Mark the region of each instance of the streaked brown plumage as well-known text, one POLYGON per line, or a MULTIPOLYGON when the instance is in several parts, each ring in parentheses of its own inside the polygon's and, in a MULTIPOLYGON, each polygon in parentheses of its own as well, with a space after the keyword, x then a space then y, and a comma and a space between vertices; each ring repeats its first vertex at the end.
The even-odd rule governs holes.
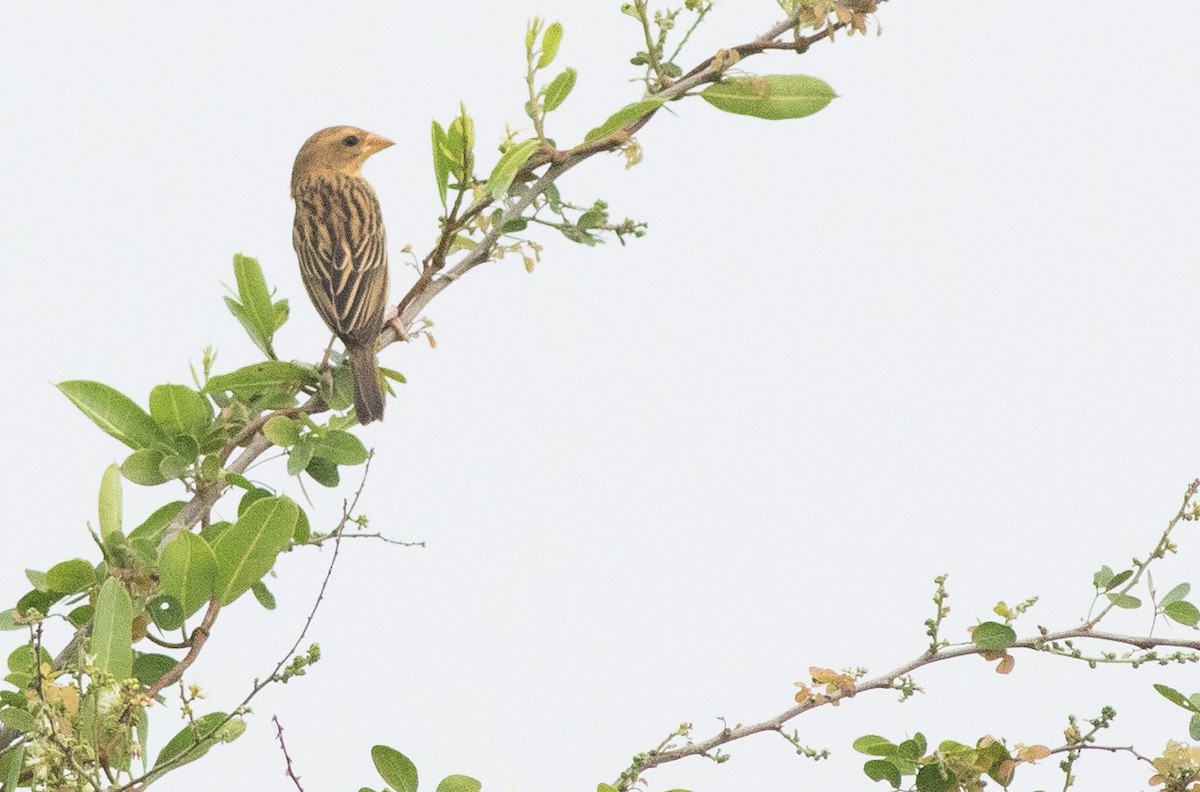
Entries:
POLYGON ((386 239, 379 203, 373 190, 360 172, 367 157, 394 144, 385 138, 351 126, 337 126, 321 130, 306 140, 295 160, 290 189, 296 208, 292 240, 299 260, 302 278, 313 304, 331 331, 344 342, 354 381, 354 405, 359 422, 365 424, 383 418, 384 395, 377 368, 376 341, 382 329, 388 290, 386 239))

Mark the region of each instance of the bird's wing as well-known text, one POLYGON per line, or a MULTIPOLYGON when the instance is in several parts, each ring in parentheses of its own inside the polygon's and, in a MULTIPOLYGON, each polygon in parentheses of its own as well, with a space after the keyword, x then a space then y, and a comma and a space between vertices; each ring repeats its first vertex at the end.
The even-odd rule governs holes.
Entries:
POLYGON ((296 197, 296 214, 293 239, 307 290, 324 321, 343 341, 360 345, 372 343, 381 329, 388 289, 386 237, 377 200, 365 181, 356 183, 320 184, 313 189, 300 191, 296 197))

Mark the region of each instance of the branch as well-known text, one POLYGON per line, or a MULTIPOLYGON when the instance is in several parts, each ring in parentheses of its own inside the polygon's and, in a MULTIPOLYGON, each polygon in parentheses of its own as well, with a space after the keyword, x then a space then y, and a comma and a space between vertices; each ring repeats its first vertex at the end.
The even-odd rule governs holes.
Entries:
MULTIPOLYGON (((667 750, 647 752, 639 763, 638 773, 691 756, 706 755, 719 747, 762 732, 782 732, 783 725, 802 714, 828 704, 835 704, 864 692, 883 689, 894 690, 898 681, 917 669, 947 660, 990 652, 972 644, 963 644, 928 651, 884 674, 858 682, 846 692, 836 691, 826 696, 814 697, 773 717, 755 724, 726 727, 708 739, 667 750)), ((1200 651, 1200 640, 1179 640, 1096 632, 1083 627, 1055 632, 1043 632, 1036 637, 1019 640, 1008 648, 1045 651, 1050 643, 1075 639, 1090 639, 1131 646, 1145 650, 1161 647, 1175 647, 1200 651)), ((615 785, 622 791, 628 789, 634 778, 615 785)))

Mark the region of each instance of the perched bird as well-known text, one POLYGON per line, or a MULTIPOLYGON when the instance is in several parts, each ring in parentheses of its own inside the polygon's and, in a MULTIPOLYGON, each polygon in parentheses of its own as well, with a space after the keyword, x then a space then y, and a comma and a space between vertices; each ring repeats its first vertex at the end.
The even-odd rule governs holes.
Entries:
POLYGON ((345 345, 353 380, 353 398, 358 421, 364 425, 383 418, 384 396, 377 365, 376 343, 383 325, 389 283, 385 232, 377 196, 360 171, 369 156, 393 145, 392 141, 352 126, 335 126, 316 132, 301 147, 294 162, 290 192, 295 203, 293 240, 306 290, 322 319, 345 345))

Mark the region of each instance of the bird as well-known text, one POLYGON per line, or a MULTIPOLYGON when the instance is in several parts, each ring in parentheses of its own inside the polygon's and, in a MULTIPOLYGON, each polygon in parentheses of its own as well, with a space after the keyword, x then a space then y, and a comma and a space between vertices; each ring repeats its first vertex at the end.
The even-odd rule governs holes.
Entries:
POLYGON ((383 418, 384 394, 379 375, 376 344, 383 327, 389 281, 385 231, 377 195, 360 171, 368 157, 393 145, 392 141, 354 126, 334 126, 320 130, 307 139, 296 156, 291 179, 291 195, 296 205, 292 237, 303 281, 311 301, 330 330, 344 343, 353 381, 353 400, 358 421, 364 425, 383 418))

